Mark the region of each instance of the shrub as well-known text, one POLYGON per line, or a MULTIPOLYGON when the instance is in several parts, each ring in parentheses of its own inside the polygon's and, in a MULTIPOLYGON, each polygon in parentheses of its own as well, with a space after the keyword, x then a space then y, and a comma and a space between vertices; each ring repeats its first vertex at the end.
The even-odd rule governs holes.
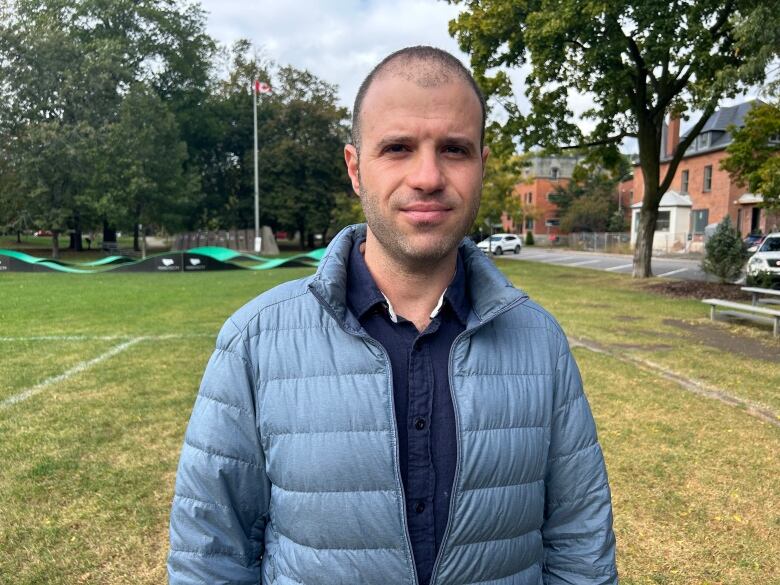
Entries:
POLYGON ((728 216, 718 225, 714 233, 705 244, 705 255, 701 265, 704 271, 717 277, 721 283, 732 281, 739 277, 748 255, 738 234, 731 224, 731 219, 728 216))
POLYGON ((533 246, 535 243, 534 239, 533 232, 529 230, 530 231, 526 231, 525 241, 525 245, 529 246, 533 246))
POLYGON ((773 274, 767 271, 760 271, 753 275, 748 275, 746 279, 746 285, 751 287, 764 288, 770 289, 774 288, 775 282, 773 274))

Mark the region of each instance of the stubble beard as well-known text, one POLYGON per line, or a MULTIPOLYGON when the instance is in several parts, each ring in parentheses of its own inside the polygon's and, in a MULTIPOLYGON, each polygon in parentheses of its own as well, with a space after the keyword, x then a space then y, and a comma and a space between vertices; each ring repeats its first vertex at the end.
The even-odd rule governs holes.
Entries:
POLYGON ((402 266, 415 271, 419 271, 431 268, 448 256, 458 247, 476 218, 480 203, 480 196, 473 197, 467 213, 460 224, 449 230, 443 232, 440 237, 430 245, 423 247, 414 245, 411 239, 404 237, 388 218, 383 215, 376 203, 377 199, 369 194, 361 182, 359 188, 361 202, 368 226, 372 233, 387 255, 402 266))

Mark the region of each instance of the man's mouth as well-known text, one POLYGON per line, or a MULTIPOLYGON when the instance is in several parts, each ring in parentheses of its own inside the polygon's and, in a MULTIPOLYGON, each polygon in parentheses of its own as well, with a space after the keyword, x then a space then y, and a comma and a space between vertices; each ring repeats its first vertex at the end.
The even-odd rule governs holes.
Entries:
POLYGON ((421 222, 428 223, 442 221, 453 209, 440 203, 414 203, 401 208, 401 213, 408 219, 414 222, 421 222))

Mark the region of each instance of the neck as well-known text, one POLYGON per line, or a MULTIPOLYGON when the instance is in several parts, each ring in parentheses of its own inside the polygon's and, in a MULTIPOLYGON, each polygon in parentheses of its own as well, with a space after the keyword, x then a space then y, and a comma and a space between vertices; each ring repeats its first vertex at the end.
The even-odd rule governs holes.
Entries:
POLYGON ((364 252, 365 262, 375 282, 379 288, 391 302, 396 313, 413 322, 419 331, 423 331, 430 322, 430 315, 435 308, 441 296, 452 280, 455 273, 457 260, 457 249, 452 250, 448 255, 435 262, 430 262, 423 265, 412 265, 406 264, 389 255, 368 229, 364 252))

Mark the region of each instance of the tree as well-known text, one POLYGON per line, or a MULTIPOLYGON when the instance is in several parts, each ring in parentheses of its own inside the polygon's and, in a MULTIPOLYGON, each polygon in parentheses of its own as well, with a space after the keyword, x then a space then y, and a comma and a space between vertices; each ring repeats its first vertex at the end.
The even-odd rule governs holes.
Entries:
POLYGON ((560 227, 563 232, 603 232, 607 231, 607 226, 610 215, 610 201, 604 198, 592 197, 583 197, 574 201, 561 219, 560 227))
POLYGON ((717 277, 721 283, 732 281, 740 275, 748 254, 737 231, 731 224, 729 215, 718 225, 715 232, 705 244, 705 256, 702 262, 702 270, 717 277))
MULTIPOLYGON (((589 164, 578 164, 573 173, 572 179, 567 185, 558 185, 548 199, 557 206, 560 212, 561 228, 562 232, 603 232, 615 227, 624 227, 616 219, 617 208, 616 189, 618 178, 599 167, 595 167, 589 164)), ((615 173, 621 172, 618 168, 615 173)))
POLYGON ((349 198, 345 196, 349 187, 341 152, 348 135, 346 109, 338 106, 335 87, 308 72, 289 67, 279 67, 264 58, 248 40, 240 40, 229 49, 221 50, 222 67, 214 67, 220 77, 213 81, 214 91, 201 110, 202 140, 198 147, 202 160, 202 187, 205 197, 199 212, 199 223, 214 227, 248 227, 254 224, 253 130, 252 121, 252 86, 255 79, 271 82, 272 94, 260 97, 257 107, 260 210, 260 221, 274 228, 301 232, 302 243, 313 244, 315 233, 325 236, 331 227, 339 227, 346 216, 355 217, 349 198), (336 212, 337 200, 345 206, 342 214, 336 212))
POLYGON ((4 148, 12 153, 13 166, 22 188, 17 195, 30 199, 36 209, 33 214, 40 223, 53 231, 53 256, 58 256, 58 234, 67 229, 74 229, 79 243, 81 227, 86 217, 93 221, 94 205, 84 195, 98 160, 90 157, 102 155, 95 145, 104 143, 106 127, 116 121, 121 103, 132 84, 141 80, 148 82, 160 93, 175 94, 175 87, 191 88, 199 84, 207 67, 209 41, 204 32, 205 24, 202 9, 174 0, 43 0, 0 0, 0 131, 4 148))
POLYGON ((173 114, 155 91, 145 84, 135 84, 130 88, 119 109, 116 122, 104 128, 103 141, 90 159, 101 163, 92 172, 90 189, 85 190, 85 196, 100 215, 114 225, 124 225, 132 227, 134 234, 134 248, 138 251, 139 225, 154 225, 171 231, 182 226, 194 208, 200 193, 194 175, 186 170, 187 145, 181 140, 178 125, 173 114))
POLYGON ((277 106, 263 128, 265 144, 260 154, 260 173, 270 184, 264 196, 264 210, 271 224, 298 231, 302 242, 313 248, 315 233, 326 237, 335 203, 335 193, 350 188, 343 160, 343 145, 348 139, 347 110, 337 105, 336 88, 308 72, 286 66, 280 68, 276 76, 274 99, 277 106))
POLYGON ((747 184, 750 190, 763 196, 763 204, 766 208, 780 210, 780 107, 776 104, 756 104, 745 117, 745 125, 741 128, 730 128, 734 140, 726 149, 728 156, 721 161, 721 168, 729 172, 731 178, 741 185, 747 184))
POLYGON ((450 23, 450 33, 456 37, 462 50, 470 54, 476 78, 486 92, 505 109, 507 121, 501 126, 504 133, 519 138, 528 149, 535 143, 550 147, 591 145, 614 154, 624 137, 637 138, 645 188, 633 268, 634 277, 651 276, 652 243, 661 197, 669 187, 684 153, 717 107, 720 99, 736 97, 745 87, 765 80, 767 64, 780 53, 780 14, 771 3, 748 0, 710 0, 694 2, 669 2, 665 0, 642 0, 595 3, 578 0, 448 0, 455 4, 466 4, 466 10, 450 23), (667 114, 678 115, 695 109, 703 113, 674 151, 662 178, 660 162, 663 124, 667 114), (504 67, 529 65, 526 94, 532 106, 525 114, 512 99, 512 89, 504 67), (568 102, 569 92, 587 93, 595 105, 582 116, 596 121, 595 129, 586 137, 577 125, 568 102))
POLYGON ((527 157, 522 157, 496 149, 488 158, 485 171, 480 208, 472 231, 481 231, 488 224, 492 225, 498 222, 504 214, 516 224, 522 223, 524 215, 521 200, 516 191, 516 186, 527 163, 527 157))

